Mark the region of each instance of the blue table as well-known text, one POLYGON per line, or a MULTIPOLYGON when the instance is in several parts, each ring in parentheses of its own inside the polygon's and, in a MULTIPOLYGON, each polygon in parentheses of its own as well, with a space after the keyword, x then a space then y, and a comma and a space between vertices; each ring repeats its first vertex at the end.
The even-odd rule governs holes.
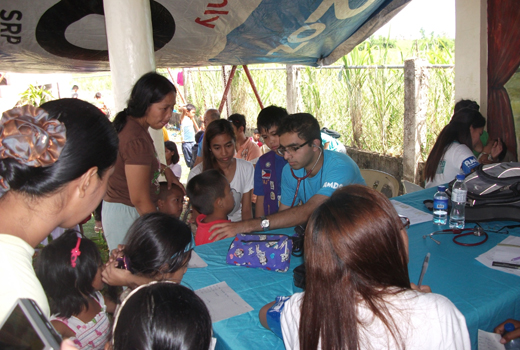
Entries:
MULTIPOLYGON (((429 285, 435 293, 441 294, 449 298, 465 316, 473 349, 477 350, 477 337, 478 329, 489 331, 507 318, 520 319, 520 277, 490 269, 475 260, 476 257, 492 248, 507 236, 490 232, 488 241, 483 245, 472 247, 459 246, 452 242, 453 235, 441 235, 434 237, 442 243, 438 245, 429 238, 423 240, 422 235, 447 227, 439 227, 429 222, 411 226, 408 231, 409 241, 409 272, 411 281, 417 284, 424 257, 429 251, 431 255, 429 268, 424 278, 423 284, 429 285)), ((292 269, 302 263, 302 258, 291 257, 291 269, 286 273, 280 273, 229 265, 225 264, 225 255, 231 242, 231 238, 222 241, 196 247, 195 250, 209 266, 201 269, 189 269, 182 281, 192 288, 197 289, 224 281, 255 309, 251 312, 213 324, 214 336, 218 339, 217 349, 249 350, 264 349, 284 349, 283 341, 262 327, 258 319, 258 312, 262 306, 272 301, 279 295, 289 295, 301 291, 293 285, 292 269)), ((399 197, 395 199, 419 209, 427 211, 422 202, 433 197, 435 189, 428 189, 399 197)), ((290 234, 293 229, 284 229, 271 232, 290 234)), ((520 230, 516 229, 511 234, 520 235, 520 230)), ((472 227, 473 223, 466 226, 472 227)))

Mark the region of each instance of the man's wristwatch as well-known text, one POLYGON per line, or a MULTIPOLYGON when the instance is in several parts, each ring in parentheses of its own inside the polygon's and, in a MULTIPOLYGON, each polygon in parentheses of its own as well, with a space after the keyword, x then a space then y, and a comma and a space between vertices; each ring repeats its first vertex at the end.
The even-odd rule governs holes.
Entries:
POLYGON ((261 226, 263 230, 264 231, 265 231, 269 230, 270 226, 270 224, 269 219, 268 219, 264 216, 262 216, 261 219, 261 226))

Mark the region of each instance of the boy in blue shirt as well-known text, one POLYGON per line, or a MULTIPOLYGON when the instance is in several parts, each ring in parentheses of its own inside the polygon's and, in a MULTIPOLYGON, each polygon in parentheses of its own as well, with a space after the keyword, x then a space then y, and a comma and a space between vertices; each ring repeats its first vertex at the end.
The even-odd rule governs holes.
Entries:
POLYGON ((271 150, 260 157, 255 167, 254 182, 254 194, 257 196, 255 210, 255 217, 258 218, 278 212, 280 197, 281 199, 281 187, 282 171, 287 162, 283 157, 276 153, 279 146, 279 137, 277 133, 279 127, 282 121, 288 114, 285 108, 274 106, 270 106, 263 109, 259 114, 257 120, 257 128, 265 143, 271 150))

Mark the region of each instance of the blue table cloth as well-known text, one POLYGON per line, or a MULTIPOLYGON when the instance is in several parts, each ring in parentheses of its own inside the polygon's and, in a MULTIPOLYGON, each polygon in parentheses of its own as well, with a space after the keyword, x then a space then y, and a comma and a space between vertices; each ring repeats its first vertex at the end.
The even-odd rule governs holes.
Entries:
MULTIPOLYGON (((465 316, 471 340, 472 349, 477 349, 477 337, 478 329, 489 331, 507 318, 520 319, 520 277, 488 268, 474 259, 478 256, 487 251, 507 237, 503 234, 489 233, 489 240, 480 246, 470 247, 457 245, 452 242, 453 235, 440 235, 434 237, 442 243, 438 244, 428 238, 423 240, 423 235, 449 227, 435 225, 431 222, 411 226, 408 230, 409 242, 409 272, 411 281, 417 284, 425 254, 431 253, 429 267, 422 283, 430 286, 433 292, 443 295, 450 299, 465 316)), ((255 309, 251 312, 212 324, 217 341, 217 349, 249 350, 264 349, 284 349, 283 341, 271 332, 263 328, 258 319, 258 312, 262 306, 272 301, 279 295, 290 295, 301 290, 294 287, 292 270, 302 263, 302 258, 291 257, 291 268, 287 273, 281 273, 228 265, 224 260, 232 238, 196 247, 195 250, 209 266, 199 269, 189 269, 182 281, 194 290, 224 281, 255 309)), ((427 211, 423 204, 424 199, 432 199, 436 189, 429 189, 394 198, 421 210, 427 211)), ((273 234, 292 234, 292 229, 272 230, 273 234)), ((481 237, 467 237, 466 242, 479 241, 481 237)), ((510 234, 520 235, 520 229, 510 230, 510 234)), ((474 227, 470 222, 466 227, 474 227)))

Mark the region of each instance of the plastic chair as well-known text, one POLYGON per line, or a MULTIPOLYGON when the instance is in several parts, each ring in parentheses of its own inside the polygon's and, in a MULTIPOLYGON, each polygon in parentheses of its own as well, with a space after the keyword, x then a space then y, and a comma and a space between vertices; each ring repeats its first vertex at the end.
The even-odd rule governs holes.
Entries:
POLYGON ((402 180, 403 185, 405 194, 414 192, 419 191, 424 189, 424 188, 414 183, 404 180, 402 180))
POLYGON ((399 183, 396 178, 389 174, 381 171, 368 169, 361 169, 361 174, 365 181, 368 187, 375 189, 377 191, 382 193, 388 198, 394 197, 398 195, 399 189, 399 183))

